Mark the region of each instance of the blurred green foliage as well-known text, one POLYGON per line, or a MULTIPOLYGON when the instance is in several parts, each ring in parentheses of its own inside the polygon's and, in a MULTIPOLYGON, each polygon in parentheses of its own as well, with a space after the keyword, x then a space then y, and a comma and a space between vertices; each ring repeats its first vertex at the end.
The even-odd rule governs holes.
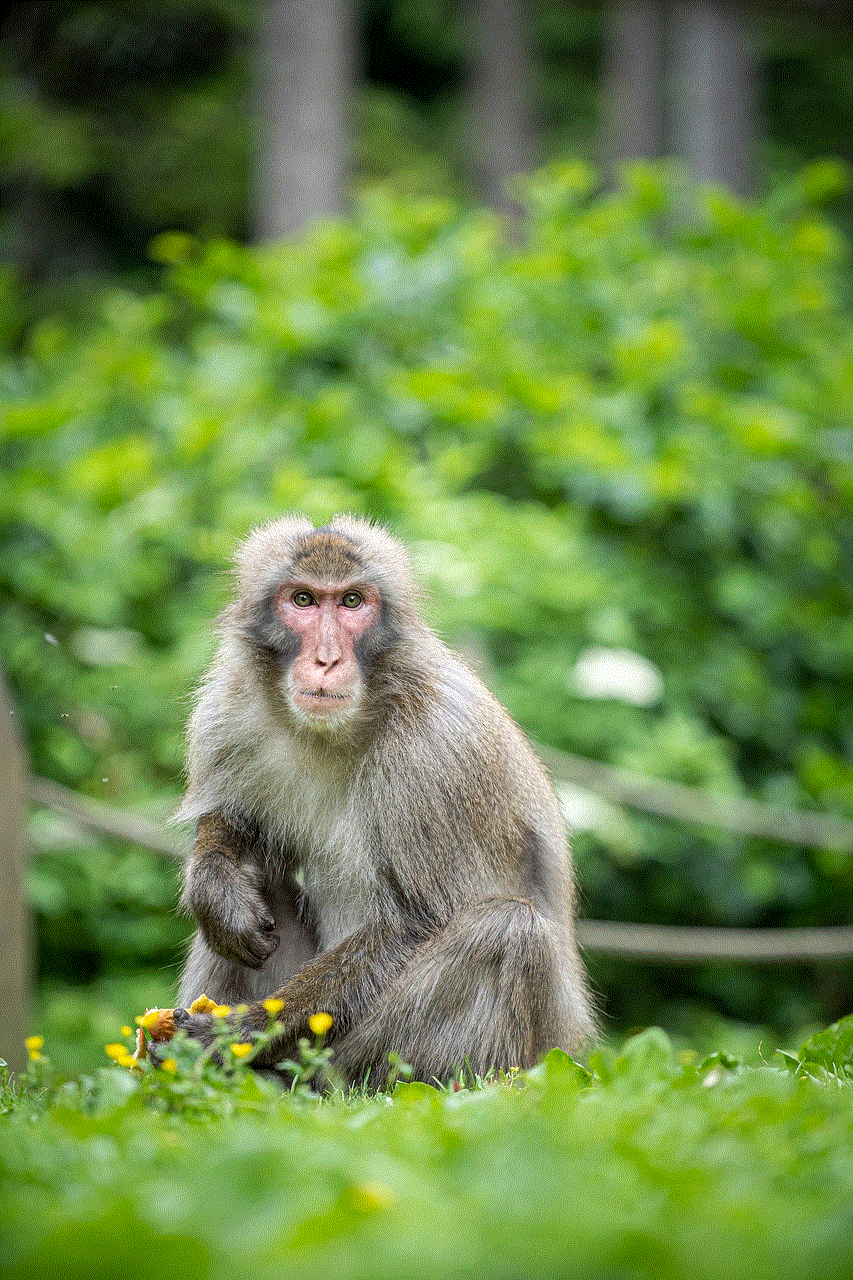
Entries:
MULTIPOLYGON (((251 166, 255 127, 252 110, 257 0, 13 0, 0 31, 0 258, 23 269, 32 287, 3 322, 17 332, 55 306, 84 312, 94 273, 152 277, 144 250, 153 234, 176 227, 195 235, 245 237, 252 218, 251 166)), ((352 168, 356 188, 382 180, 401 193, 470 193, 470 124, 465 103, 467 35, 465 9, 442 0, 367 0, 356 8, 356 63, 363 71, 353 101, 352 168)), ((750 17, 758 57, 761 101, 759 174, 785 175, 822 156, 846 155, 853 126, 853 44, 841 14, 791 10, 780 4, 759 7, 750 17)), ((563 155, 597 158, 607 89, 608 4, 547 4, 536 1, 529 9, 535 124, 532 153, 543 160, 563 155)), ((835 211, 849 227, 852 203, 842 198, 835 211)))
MULTIPOLYGON (((165 805, 178 790, 187 699, 214 645, 211 621, 229 594, 224 567, 236 540, 257 522, 297 509, 320 521, 343 509, 387 520, 410 544, 432 621, 451 642, 484 659, 495 691, 531 735, 556 746, 714 792, 853 815, 853 540, 849 515, 853 493, 853 332, 840 292, 848 249, 815 204, 839 187, 837 167, 817 165, 755 205, 713 189, 693 193, 666 168, 628 167, 616 192, 601 194, 584 166, 552 166, 520 185, 525 219, 509 241, 491 215, 440 202, 365 195, 355 216, 264 252, 170 233, 155 240, 151 255, 168 269, 162 290, 142 295, 120 290, 94 298, 85 331, 56 318, 36 325, 22 355, 3 363, 2 465, 9 478, 0 497, 0 647, 39 772, 116 803, 165 805), (663 673, 659 700, 584 696, 575 663, 592 648, 639 653, 663 673)), ((853 857, 614 815, 577 838, 584 913, 609 919, 784 924, 845 921, 853 906, 853 857)), ((82 855, 71 841, 37 857, 31 883, 52 968, 77 936, 81 966, 157 961, 157 941, 143 919, 123 927, 128 912, 158 910, 173 894, 171 871, 114 854, 82 855)), ((832 1012, 848 988, 714 968, 666 978, 680 1009, 702 1000, 739 1019, 771 1020, 784 1029, 832 1012)), ((644 968, 610 992, 612 969, 596 969, 618 1017, 643 1023, 660 1003, 660 974, 644 968)), ((159 935, 172 963, 177 925, 159 935)))
POLYGON ((541 1065, 507 1083, 452 1092, 406 1082, 387 1095, 319 1100, 283 1094, 245 1070, 223 1086, 160 1070, 142 1076, 108 1066, 58 1087, 44 1061, 34 1064, 16 1096, 0 1089, 0 1175, 4 1188, 4 1241, 0 1274, 12 1280, 34 1280, 57 1269, 69 1280, 128 1274, 148 1265, 164 1280, 228 1280, 268 1273, 285 1276, 321 1272, 331 1280, 552 1277, 562 1280, 697 1280, 850 1276, 851 1228, 851 1019, 804 1043, 799 1052, 750 1069, 722 1052, 700 1062, 693 1053, 675 1054, 664 1032, 654 1026, 616 1050, 593 1054, 586 1070, 555 1049, 541 1065))

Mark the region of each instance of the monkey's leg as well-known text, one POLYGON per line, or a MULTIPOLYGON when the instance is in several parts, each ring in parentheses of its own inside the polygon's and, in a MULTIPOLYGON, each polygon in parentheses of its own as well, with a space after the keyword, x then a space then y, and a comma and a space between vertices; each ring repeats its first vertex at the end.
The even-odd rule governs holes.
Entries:
POLYGON ((578 986, 579 1016, 572 1017, 573 957, 555 927, 526 900, 494 897, 458 914, 440 934, 424 943, 366 1016, 336 1043, 334 1060, 351 1082, 381 1087, 389 1070, 388 1053, 394 1051, 413 1069, 414 1079, 446 1081, 459 1067, 467 1064, 477 1074, 484 1075, 492 1068, 529 1067, 550 1047, 578 1048, 588 1034, 589 1016, 578 986))
POLYGON ((277 948, 260 969, 251 968, 217 954, 207 944, 200 930, 196 932, 191 944, 180 983, 176 1007, 188 1007, 196 997, 204 993, 217 1002, 232 1005, 262 1000, 274 992, 317 953, 316 940, 310 927, 300 916, 297 905, 299 889, 289 876, 279 889, 265 893, 265 901, 275 921, 275 931, 280 940, 277 948))

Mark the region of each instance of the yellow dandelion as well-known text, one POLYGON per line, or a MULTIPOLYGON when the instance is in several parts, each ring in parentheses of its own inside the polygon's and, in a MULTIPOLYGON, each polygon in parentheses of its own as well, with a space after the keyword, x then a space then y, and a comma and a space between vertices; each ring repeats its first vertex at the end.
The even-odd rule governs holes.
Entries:
POLYGON ((232 1054, 239 1059, 244 1059, 253 1051, 254 1045, 250 1043, 235 1043, 230 1046, 232 1054))
POLYGON ((28 1057, 31 1062, 38 1062, 42 1060, 43 1056, 40 1051, 32 1049, 34 1050, 28 1050, 28 1057))
POLYGON ((29 1052, 35 1052, 41 1050, 44 1046, 44 1037, 39 1035, 32 1035, 25 1039, 25 1046, 29 1052))
POLYGON ((139 1015, 135 1017, 136 1024, 146 1030, 152 1030, 158 1025, 161 1014, 160 1010, 154 1009, 143 1015, 139 1015))
POLYGON ((206 994, 202 994, 191 1003, 188 1011, 191 1013, 208 1013, 217 1007, 215 1002, 209 998, 206 994))
POLYGON ((177 1071, 177 1065, 174 1058, 168 1057, 162 1061, 161 1066, 163 1070, 171 1074, 175 1074, 177 1071))
POLYGON ((132 1034, 132 1030, 128 1025, 123 1025, 120 1029, 120 1035, 127 1037, 132 1034))
POLYGON ((110 1058, 119 1066, 127 1068, 134 1067, 137 1063, 124 1044, 114 1043, 105 1046, 105 1051, 110 1058))
POLYGON ((284 1001, 279 998, 271 997, 266 999, 262 1002, 265 1009, 271 1016, 274 1016, 282 1010, 284 1006, 284 1001))
POLYGON ((214 1018, 223 1018, 228 1016, 231 1012, 231 1007, 225 1003, 220 1005, 215 1005, 208 1011, 214 1018))
POLYGON ((330 1029, 333 1024, 333 1017, 326 1012, 317 1012, 309 1017, 308 1022, 309 1027, 312 1033, 319 1036, 323 1035, 330 1029))

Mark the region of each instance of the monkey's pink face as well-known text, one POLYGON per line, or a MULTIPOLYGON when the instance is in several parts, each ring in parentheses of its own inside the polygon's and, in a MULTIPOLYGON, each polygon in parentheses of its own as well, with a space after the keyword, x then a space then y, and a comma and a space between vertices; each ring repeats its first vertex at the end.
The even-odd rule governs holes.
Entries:
POLYGON ((358 640, 379 620, 381 599, 375 588, 362 584, 345 583, 323 584, 307 580, 285 584, 277 593, 275 608, 279 618, 298 639, 299 647, 289 667, 285 684, 285 692, 292 709, 303 721, 317 726, 349 720, 358 709, 363 693, 364 683, 357 651, 358 640))

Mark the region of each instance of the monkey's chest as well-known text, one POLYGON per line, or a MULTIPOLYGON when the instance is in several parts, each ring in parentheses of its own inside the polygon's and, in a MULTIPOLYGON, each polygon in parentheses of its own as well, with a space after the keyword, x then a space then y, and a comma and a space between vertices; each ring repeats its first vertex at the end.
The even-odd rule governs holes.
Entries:
POLYGON ((261 774, 257 790, 261 793, 270 829, 298 855, 304 891, 317 924, 321 948, 332 947, 362 926, 369 917, 371 903, 375 902, 374 875, 365 842, 361 838, 359 808, 348 780, 307 753, 302 755, 273 743, 258 763, 261 774))
POLYGON ((371 916, 371 905, 376 899, 376 891, 372 869, 369 860, 353 840, 344 840, 335 845, 317 847, 307 851, 303 867, 303 886, 317 924, 321 949, 332 947, 362 927, 371 916))

